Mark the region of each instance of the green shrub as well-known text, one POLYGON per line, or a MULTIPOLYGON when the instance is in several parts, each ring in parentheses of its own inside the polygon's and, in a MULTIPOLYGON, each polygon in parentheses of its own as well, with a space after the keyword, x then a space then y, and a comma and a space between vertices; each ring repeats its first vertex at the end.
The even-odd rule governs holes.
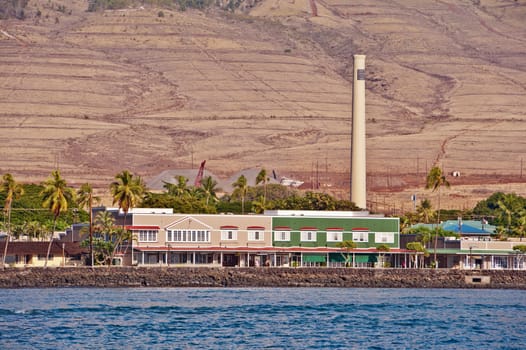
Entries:
POLYGON ((88 4, 88 10, 89 12, 93 12, 99 10, 105 10, 107 9, 112 10, 125 8, 134 5, 134 1, 132 0, 90 0, 88 4))

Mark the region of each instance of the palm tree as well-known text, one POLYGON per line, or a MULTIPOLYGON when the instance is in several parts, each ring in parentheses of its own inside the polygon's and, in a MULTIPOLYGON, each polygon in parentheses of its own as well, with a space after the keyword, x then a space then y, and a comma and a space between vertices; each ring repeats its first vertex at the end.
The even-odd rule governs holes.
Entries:
MULTIPOLYGON (((111 265, 119 247, 121 247, 124 242, 129 242, 134 238, 131 232, 121 227, 113 229, 111 235, 111 240, 113 243, 113 249, 110 256, 110 262, 109 267, 111 265)), ((123 252, 121 249, 121 253, 126 255, 129 245, 127 244, 123 252)))
POLYGON ((38 232, 36 232, 36 235, 38 236, 34 237, 40 240, 40 241, 44 241, 46 240, 48 236, 52 234, 52 228, 53 230, 52 224, 53 226, 52 222, 48 222, 50 221, 47 222, 39 225, 38 232))
MULTIPOLYGON (((11 230, 11 235, 16 239, 20 239, 20 237, 24 235, 25 231, 25 229, 24 225, 12 225, 11 230)), ((31 236, 29 236, 29 240, 31 240, 31 236)))
POLYGON ((497 201, 498 208, 500 213, 501 220, 504 221, 504 217, 507 225, 507 232, 509 236, 511 230, 513 215, 514 210, 516 206, 515 204, 516 202, 513 196, 514 195, 506 194, 503 198, 497 201))
POLYGON ((115 220, 112 214, 108 211, 99 212, 95 218, 95 229, 97 233, 104 235, 104 239, 109 239, 113 235, 113 231, 115 228, 115 220))
POLYGON ((18 184, 10 173, 3 174, 3 181, 1 186, 0 191, 6 194, 5 202, 4 207, 4 211, 8 218, 7 231, 7 235, 2 262, 2 266, 5 267, 5 261, 7 253, 8 245, 11 238, 11 218, 12 204, 14 200, 19 199, 23 195, 24 191, 23 187, 19 183, 18 184))
POLYGON ((116 181, 112 182, 110 185, 110 189, 113 200, 113 205, 118 204, 120 210, 124 211, 123 228, 124 228, 128 211, 136 206, 142 198, 145 191, 145 186, 141 178, 132 174, 127 170, 125 170, 115 176, 116 181))
POLYGON ((176 178, 177 182, 176 184, 165 182, 163 187, 167 190, 168 194, 178 197, 183 197, 187 195, 189 190, 188 186, 187 185, 188 179, 183 176, 179 176, 176 178))
POLYGON ((267 183, 269 180, 269 176, 268 178, 265 168, 261 169, 256 178, 256 186, 262 183, 264 188, 264 192, 262 204, 263 204, 263 208, 265 207, 267 192, 267 183))
POLYGON ((400 232, 401 234, 406 233, 410 230, 412 222, 412 217, 414 217, 415 216, 407 213, 406 214, 400 217, 400 232))
POLYGON ((217 199, 216 191, 220 190, 217 187, 218 183, 210 176, 208 176, 202 179, 200 190, 205 196, 206 200, 207 207, 209 203, 209 199, 212 198, 212 200, 216 201, 217 199))
POLYGON ((40 192, 43 200, 43 207, 49 209, 53 215, 53 226, 44 266, 47 267, 50 252, 57 221, 60 214, 68 211, 68 204, 72 202, 75 197, 75 193, 73 189, 67 186, 66 182, 60 175, 59 170, 54 170, 48 180, 43 183, 44 189, 40 192))
POLYGON ((232 185, 234 186, 235 190, 234 192, 238 194, 241 198, 242 208, 242 214, 244 214, 244 203, 248 190, 248 186, 246 177, 242 174, 232 185))
POLYGON ((522 269, 522 262, 526 253, 526 245, 520 244, 521 245, 517 245, 513 246, 513 250, 516 255, 517 268, 520 269, 522 269))
POLYGON ((376 248, 378 252, 378 261, 381 265, 381 267, 386 267, 385 258, 385 254, 390 251, 390 247, 386 244, 380 244, 380 245, 376 247, 376 248))
POLYGON ((433 232, 435 230, 428 228, 430 227, 418 227, 416 228, 416 232, 418 236, 418 240, 422 243, 424 247, 427 247, 429 242, 434 238, 437 231, 433 232))
MULTIPOLYGON (((441 168, 435 165, 430 171, 427 176, 426 181, 426 189, 432 189, 432 191, 438 190, 438 195, 437 218, 437 231, 440 224, 440 210, 441 188, 444 186, 448 188, 451 187, 445 176, 441 168)), ((434 260, 435 268, 438 267, 437 260, 437 253, 436 253, 438 241, 438 231, 435 236, 434 247, 434 260)))
POLYGON ((310 210, 315 210, 330 211, 336 209, 336 205, 334 199, 329 195, 324 193, 314 192, 307 192, 304 197, 304 202, 307 207, 303 209, 310 210))
MULTIPOLYGON (((351 257, 350 252, 357 247, 357 243, 351 240, 345 240, 347 241, 337 242, 336 246, 341 248, 345 253, 340 253, 345 260, 345 267, 349 267, 351 265, 350 260, 351 262, 351 257)), ((354 252, 352 261, 354 266, 355 261, 354 257, 354 252)))
POLYGON ((520 242, 526 234, 526 209, 524 209, 519 212, 519 216, 513 231, 516 234, 520 237, 520 242))
MULTIPOLYGON (((111 212, 107 211, 100 211, 94 219, 94 230, 97 235, 93 240, 94 260, 94 264, 106 264, 111 265, 112 258, 114 255, 115 249, 115 245, 113 241, 116 229, 115 224, 115 220, 111 212)), ((81 242, 81 246, 85 246, 85 242, 81 242)))
POLYGON ((416 209, 416 213, 419 221, 427 224, 428 223, 434 218, 435 214, 434 210, 432 208, 431 202, 427 199, 423 199, 417 207, 416 209))
MULTIPOLYGON (((146 189, 141 177, 135 176, 127 170, 125 170, 115 176, 116 181, 112 182, 110 186, 111 194, 113 198, 113 204, 117 203, 119 207, 124 213, 122 228, 124 230, 128 211, 136 206, 140 201, 146 189)), ((119 240, 119 244, 123 243, 123 240, 119 240)), ((119 236, 124 238, 124 235, 119 236)))
POLYGON ((423 258, 428 255, 428 253, 425 247, 422 243, 417 241, 415 241, 407 243, 406 248, 409 250, 415 251, 414 260, 414 267, 417 268, 419 267, 418 256, 420 252, 424 256, 421 260, 421 264, 423 264, 424 260, 423 258))
POLYGON ((91 266, 95 265, 94 264, 93 247, 93 212, 92 214, 93 201, 99 202, 100 198, 93 195, 93 190, 92 186, 88 183, 83 183, 77 193, 78 198, 77 201, 78 205, 82 208, 87 208, 89 215, 89 244, 90 258, 91 266))
POLYGON ((30 241, 34 238, 41 236, 40 232, 42 231, 41 224, 37 221, 29 221, 31 222, 26 222, 24 225, 24 231, 27 235, 30 241))
MULTIPOLYGON (((95 263, 97 265, 106 264, 110 265, 112 255, 114 247, 113 243, 105 240, 101 238, 94 238, 93 242, 95 255, 94 253, 94 257, 95 263)), ((85 247, 86 245, 84 240, 81 244, 81 247, 85 247)))
POLYGON ((265 207, 264 200, 262 196, 261 196, 252 202, 252 211, 257 214, 260 214, 264 212, 266 208, 265 207))

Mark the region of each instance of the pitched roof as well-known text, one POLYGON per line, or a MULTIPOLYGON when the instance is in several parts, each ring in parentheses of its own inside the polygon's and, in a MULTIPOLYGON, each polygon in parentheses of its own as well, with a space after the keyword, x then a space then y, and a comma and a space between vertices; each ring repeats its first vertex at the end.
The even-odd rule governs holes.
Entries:
MULTIPOLYGON (((46 255, 50 241, 16 241, 14 242, 9 242, 7 255, 46 255)), ((80 247, 79 242, 65 242, 53 241, 51 248, 50 254, 57 255, 62 255, 63 251, 63 244, 64 246, 64 254, 67 256, 73 256, 88 253, 88 249, 80 247)), ((2 241, 0 244, 0 251, 4 251, 6 242, 2 241)))

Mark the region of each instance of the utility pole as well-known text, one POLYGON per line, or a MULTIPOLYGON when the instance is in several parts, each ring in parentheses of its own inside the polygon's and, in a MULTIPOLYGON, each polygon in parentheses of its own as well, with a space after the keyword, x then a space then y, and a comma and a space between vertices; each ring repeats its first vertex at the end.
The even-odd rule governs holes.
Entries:
POLYGON ((316 189, 319 189, 319 167, 318 160, 316 160, 316 189))
POLYGON ((326 154, 325 161, 325 182, 324 191, 327 187, 329 182, 328 171, 328 163, 327 156, 326 154))
POLYGON ((315 188, 315 183, 314 185, 315 181, 314 168, 314 162, 312 162, 311 165, 311 176, 310 174, 311 182, 311 189, 314 190, 315 188))
POLYGON ((60 166, 60 151, 57 151, 56 155, 55 153, 55 170, 59 170, 60 166))

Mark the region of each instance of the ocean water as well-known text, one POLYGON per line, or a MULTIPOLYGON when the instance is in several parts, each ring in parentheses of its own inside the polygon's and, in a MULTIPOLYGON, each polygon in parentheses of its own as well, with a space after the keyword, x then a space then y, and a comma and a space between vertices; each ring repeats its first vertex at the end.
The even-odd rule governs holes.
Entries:
POLYGON ((510 290, 408 289, 304 288, 144 288, 131 289, 62 288, 58 289, 0 289, 0 349, 526 349, 526 291, 510 290))

